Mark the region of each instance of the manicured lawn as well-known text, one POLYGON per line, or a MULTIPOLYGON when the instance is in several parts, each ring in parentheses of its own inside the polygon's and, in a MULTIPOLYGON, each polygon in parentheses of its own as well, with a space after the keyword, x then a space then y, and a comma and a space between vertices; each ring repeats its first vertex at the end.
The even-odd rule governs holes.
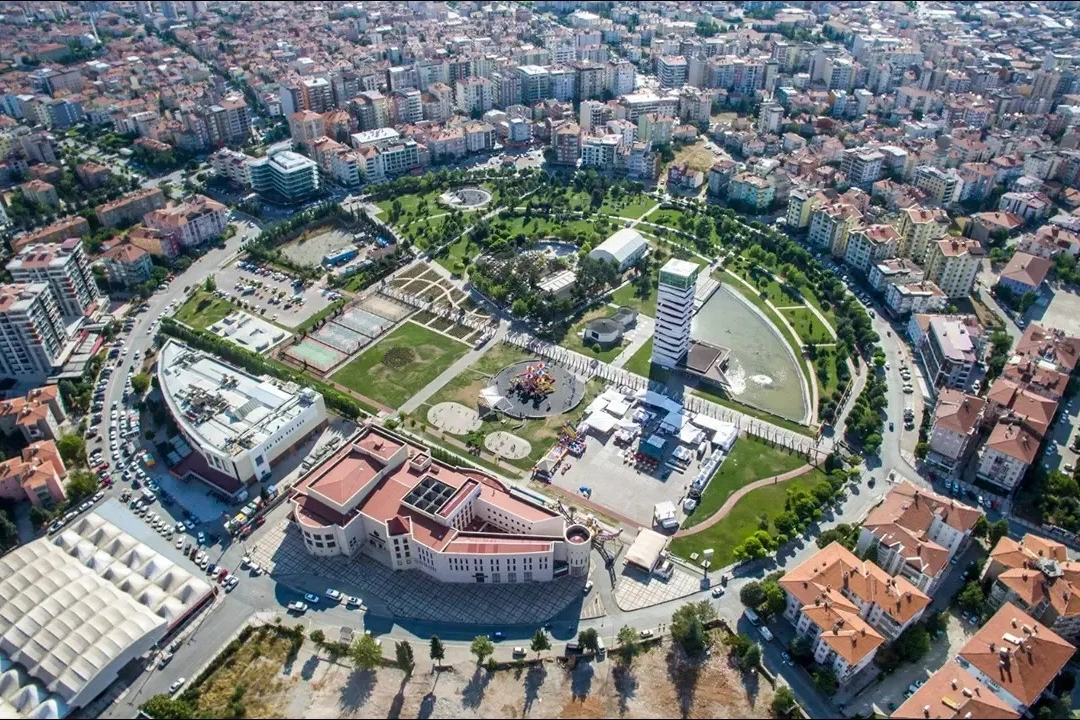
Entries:
POLYGON ((604 350, 599 349, 599 346, 593 345, 586 346, 583 341, 582 334, 587 323, 594 319, 611 316, 616 310, 606 305, 587 312, 575 323, 569 329, 559 342, 561 346, 587 356, 596 358, 604 362, 609 362, 617 357, 624 350, 622 345, 617 346, 604 350))
POLYGON ((815 360, 814 367, 815 375, 818 381, 819 397, 829 397, 839 386, 837 370, 838 365, 836 359, 835 348, 830 347, 828 348, 819 348, 817 351, 819 359, 823 354, 827 358, 825 362, 827 373, 819 373, 817 370, 817 360, 815 360))
POLYGON ((754 437, 746 436, 737 441, 732 451, 705 490, 698 506, 686 523, 687 528, 695 525, 712 516, 735 491, 744 486, 759 479, 782 474, 805 464, 805 460, 800 456, 788 453, 754 437))
POLYGON ((459 239, 448 247, 448 251, 446 255, 441 255, 436 258, 437 262, 452 273, 458 273, 461 271, 456 267, 457 263, 461 261, 465 258, 474 256, 479 253, 480 249, 471 243, 467 236, 459 239))
POLYGON ((657 293, 656 288, 659 268, 654 268, 653 277, 648 286, 648 295, 644 297, 640 295, 636 285, 629 283, 618 289, 613 293, 611 301, 617 305, 633 307, 643 314, 655 318, 656 313, 657 293))
POLYGON ((646 196, 638 196, 630 198, 623 198, 617 201, 610 199, 605 200, 600 209, 600 213, 626 218, 635 219, 641 218, 647 211, 658 203, 656 199, 646 196))
POLYGON ((650 337, 642 346, 624 365, 624 369, 630 372, 646 377, 650 377, 653 341, 650 337))
POLYGON ((784 511, 784 504, 789 492, 800 490, 808 490, 826 478, 820 470, 812 469, 805 474, 786 482, 757 489, 744 496, 724 518, 702 532, 674 539, 670 546, 671 552, 688 559, 692 553, 701 553, 706 549, 713 549, 712 568, 724 567, 734 562, 733 549, 759 529, 759 517, 764 512, 771 520, 784 511))
POLYGON ((388 223, 394 201, 400 202, 401 216, 394 224, 400 226, 406 225, 408 220, 419 218, 425 216, 446 212, 450 209, 441 204, 438 199, 445 190, 431 190, 426 193, 401 195, 394 198, 380 201, 376 203, 380 210, 379 218, 388 223), (419 207, 425 203, 425 209, 420 212, 419 207))
POLYGON ((828 330, 818 317, 808 308, 803 307, 791 309, 784 309, 780 310, 795 330, 804 344, 813 344, 833 342, 834 338, 829 334, 828 330))
POLYGON ((209 292, 201 290, 194 294, 192 298, 178 309, 174 316, 176 320, 196 329, 205 329, 222 319, 238 308, 232 302, 220 298, 209 292))
POLYGON ((412 322, 408 322, 371 347, 333 376, 333 380, 362 394, 396 409, 468 351, 468 346, 436 333, 412 322))

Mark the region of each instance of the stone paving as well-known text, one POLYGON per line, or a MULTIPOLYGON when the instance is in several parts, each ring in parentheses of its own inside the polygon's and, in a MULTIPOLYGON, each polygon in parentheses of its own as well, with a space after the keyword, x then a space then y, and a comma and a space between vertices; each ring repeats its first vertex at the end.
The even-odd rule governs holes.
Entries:
POLYGON ((482 421, 477 411, 456 402, 444 402, 433 406, 429 410, 427 416, 429 422, 443 431, 455 435, 465 435, 479 429, 482 425, 482 421))
POLYGON ((442 583, 419 571, 393 571, 367 556, 319 558, 308 554, 297 529, 286 520, 268 530, 251 551, 252 558, 277 580, 287 582, 287 576, 319 576, 346 594, 354 594, 364 598, 365 605, 383 604, 392 616, 414 620, 491 625, 533 624, 551 618, 573 602, 581 603, 583 578, 564 577, 550 582, 509 585, 442 583))
POLYGON ((632 611, 660 604, 696 593, 701 591, 701 577, 689 575, 676 567, 669 581, 656 576, 650 575, 625 565, 613 592, 615 600, 621 610, 632 611))
POLYGON ((487 450, 509 460, 515 460, 527 457, 532 451, 531 445, 528 441, 513 434, 503 431, 496 431, 486 436, 484 443, 487 450))

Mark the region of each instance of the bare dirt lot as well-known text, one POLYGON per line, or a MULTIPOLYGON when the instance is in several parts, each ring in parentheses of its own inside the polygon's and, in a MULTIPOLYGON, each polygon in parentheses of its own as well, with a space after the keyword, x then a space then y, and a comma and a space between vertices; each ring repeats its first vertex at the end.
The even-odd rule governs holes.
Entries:
POLYGON ((629 670, 622 670, 612 657, 602 662, 582 661, 571 671, 553 661, 490 673, 466 661, 434 676, 424 648, 417 648, 417 666, 411 679, 395 668, 383 668, 374 672, 354 671, 346 659, 332 663, 322 654, 317 658, 309 654, 310 642, 306 644, 292 672, 304 681, 285 685, 274 715, 286 717, 327 718, 395 717, 410 718, 588 718, 605 717, 648 718, 687 717, 691 718, 768 717, 773 690, 756 675, 742 675, 718 653, 693 677, 693 672, 681 668, 666 643, 639 656, 629 670))

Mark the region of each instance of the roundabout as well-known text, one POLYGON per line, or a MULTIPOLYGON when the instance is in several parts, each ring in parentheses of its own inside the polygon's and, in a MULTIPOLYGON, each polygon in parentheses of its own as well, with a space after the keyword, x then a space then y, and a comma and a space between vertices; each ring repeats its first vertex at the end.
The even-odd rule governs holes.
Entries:
POLYGON ((545 418, 559 415, 572 411, 585 397, 585 384, 566 369, 538 360, 527 360, 507 366, 494 377, 493 387, 499 398, 492 408, 509 416, 519 418, 545 418))
POLYGON ((439 198, 440 202, 452 208, 471 209, 476 209, 485 207, 493 200, 490 192, 482 188, 471 186, 445 191, 439 198))

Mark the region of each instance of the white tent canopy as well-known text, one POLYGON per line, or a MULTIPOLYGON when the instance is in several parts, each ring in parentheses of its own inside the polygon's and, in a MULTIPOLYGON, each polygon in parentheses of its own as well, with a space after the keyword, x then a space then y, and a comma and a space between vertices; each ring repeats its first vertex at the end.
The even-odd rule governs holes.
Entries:
MULTIPOLYGON (((629 549, 626 556, 626 561, 651 573, 655 569, 668 543, 669 538, 650 529, 641 528, 635 541, 629 549)), ((674 513, 674 506, 670 503, 666 504, 671 506, 674 513)))

